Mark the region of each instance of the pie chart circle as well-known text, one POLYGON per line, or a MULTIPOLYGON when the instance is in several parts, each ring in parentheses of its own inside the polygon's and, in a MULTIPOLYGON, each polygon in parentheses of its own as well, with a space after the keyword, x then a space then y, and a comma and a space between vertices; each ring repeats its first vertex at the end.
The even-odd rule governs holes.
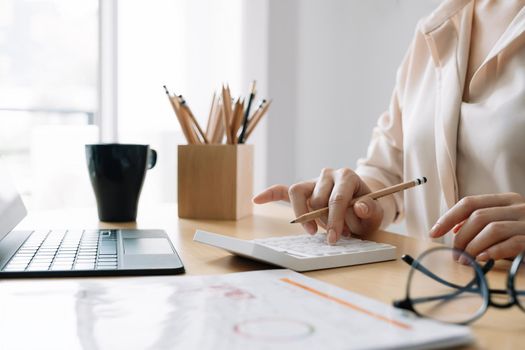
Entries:
POLYGON ((281 318, 257 318, 240 322, 234 326, 234 332, 239 335, 248 338, 276 342, 282 342, 298 340, 309 336, 314 333, 314 327, 306 322, 291 319, 281 318))

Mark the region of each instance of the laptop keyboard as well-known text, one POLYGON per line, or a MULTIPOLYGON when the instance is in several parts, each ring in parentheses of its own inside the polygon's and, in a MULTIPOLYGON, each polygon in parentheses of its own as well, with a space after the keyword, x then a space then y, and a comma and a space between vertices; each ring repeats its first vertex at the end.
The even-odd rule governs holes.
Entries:
POLYGON ((8 272, 33 271, 95 270, 114 269, 118 268, 117 247, 117 230, 45 230, 33 232, 11 259, 2 271, 8 272))

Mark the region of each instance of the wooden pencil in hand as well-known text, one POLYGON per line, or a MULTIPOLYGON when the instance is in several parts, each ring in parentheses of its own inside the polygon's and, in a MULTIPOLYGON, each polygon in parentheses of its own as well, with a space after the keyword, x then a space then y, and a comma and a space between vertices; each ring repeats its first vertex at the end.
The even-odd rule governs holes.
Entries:
MULTIPOLYGON (((405 190, 412 187, 426 183, 427 181, 426 177, 422 177, 411 181, 399 184, 376 191, 359 197, 354 199, 350 202, 350 206, 352 206, 361 199, 366 197, 376 199, 392 194, 405 190)), ((295 219, 290 222, 293 223, 302 223, 314 220, 319 218, 323 215, 327 214, 329 210, 329 207, 325 207, 302 215, 295 219)))

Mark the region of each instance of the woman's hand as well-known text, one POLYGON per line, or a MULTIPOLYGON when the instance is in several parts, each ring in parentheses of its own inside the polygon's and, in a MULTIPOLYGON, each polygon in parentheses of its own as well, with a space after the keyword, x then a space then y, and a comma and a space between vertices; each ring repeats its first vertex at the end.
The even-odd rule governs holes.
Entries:
POLYGON ((333 244, 343 235, 349 235, 353 233, 361 235, 378 230, 383 218, 383 210, 378 201, 368 198, 357 201, 351 209, 350 202, 355 198, 371 192, 369 188, 361 178, 350 169, 343 168, 338 170, 328 169, 323 169, 320 175, 317 179, 294 184, 289 188, 283 185, 275 185, 265 190, 253 198, 254 203, 261 204, 281 200, 291 202, 296 217, 317 209, 329 207, 329 214, 318 220, 307 222, 302 224, 305 230, 311 234, 315 234, 319 226, 326 228, 328 235, 328 243, 333 244))
POLYGON ((438 220, 430 232, 430 236, 436 238, 444 235, 452 229, 456 234, 454 240, 454 248, 464 251, 481 261, 493 259, 513 258, 525 249, 525 199, 522 195, 515 193, 502 193, 464 197, 438 220))

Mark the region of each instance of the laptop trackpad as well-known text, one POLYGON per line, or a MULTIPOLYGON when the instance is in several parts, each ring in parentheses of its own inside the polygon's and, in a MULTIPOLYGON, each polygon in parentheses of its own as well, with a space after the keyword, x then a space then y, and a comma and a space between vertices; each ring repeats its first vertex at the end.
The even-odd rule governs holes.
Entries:
POLYGON ((173 254, 173 250, 169 242, 166 238, 123 238, 124 253, 127 255, 140 254, 173 254))

